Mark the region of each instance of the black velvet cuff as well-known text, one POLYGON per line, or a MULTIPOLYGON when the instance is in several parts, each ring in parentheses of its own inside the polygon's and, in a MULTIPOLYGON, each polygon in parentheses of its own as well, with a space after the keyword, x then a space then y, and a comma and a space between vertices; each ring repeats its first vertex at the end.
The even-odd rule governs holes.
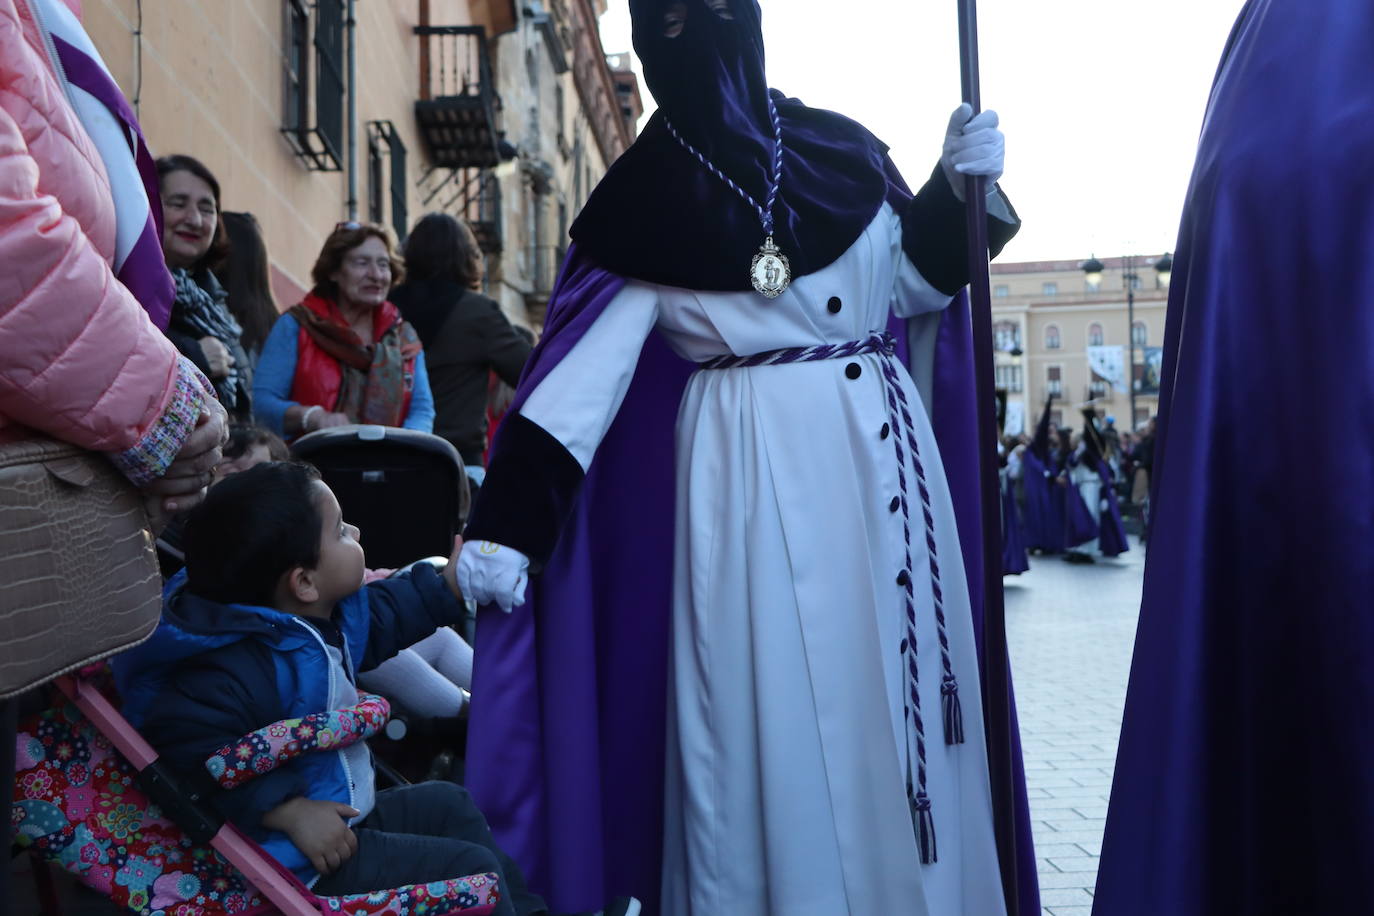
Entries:
MULTIPOLYGON (((941 166, 937 163, 932 175, 910 203, 902 217, 904 251, 924 278, 940 292, 953 296, 969 283, 970 276, 967 253, 967 220, 965 204, 956 197, 941 166)), ((990 215, 987 219, 990 256, 995 258, 1020 228, 1020 220, 1000 187, 998 192, 1016 222, 1009 223, 990 215)))
POLYGON ((465 532, 465 538, 492 541, 520 551, 530 557, 532 572, 539 572, 551 556, 565 522, 571 514, 584 477, 580 464, 554 436, 516 411, 504 417, 494 442, 488 469, 465 532))

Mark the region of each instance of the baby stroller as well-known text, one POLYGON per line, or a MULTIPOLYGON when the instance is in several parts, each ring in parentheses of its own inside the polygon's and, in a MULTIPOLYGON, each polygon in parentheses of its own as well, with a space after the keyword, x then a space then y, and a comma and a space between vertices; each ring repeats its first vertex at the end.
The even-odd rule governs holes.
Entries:
POLYGON ((361 530, 368 566, 374 568, 398 568, 425 556, 448 556, 469 514, 469 485, 460 455, 446 439, 423 432, 382 426, 366 425, 337 427, 309 433, 291 444, 294 457, 314 465, 338 498, 344 518, 361 530))
MULTIPOLYGON (((308 434, 292 443, 293 456, 315 466, 338 499, 345 519, 359 528, 369 568, 401 568, 425 556, 448 557, 466 520, 470 502, 468 479, 460 455, 447 440, 424 432, 371 425, 333 427, 308 434)), ((382 740, 372 745, 380 763, 396 775, 413 781, 428 778, 461 779, 463 750, 466 740, 466 712, 440 718, 425 717, 391 698, 394 713, 382 740)), ((476 615, 471 613, 458 634, 471 645, 476 615)))
MULTIPOLYGON (((203 785, 181 784, 118 711, 111 697, 103 665, 78 675, 57 679, 51 705, 20 723, 11 816, 17 845, 70 873, 126 911, 145 916, 207 916, 280 913, 289 916, 366 916, 461 913, 467 916, 491 913, 500 895, 495 875, 484 874, 363 894, 319 898, 205 803, 206 793, 240 784, 303 754, 364 739, 385 725, 389 707, 380 697, 363 696, 355 707, 267 725, 207 759, 203 785)), ((50 911, 54 897, 50 882, 45 897, 50 911)), ((51 873, 35 869, 40 881, 51 873)))

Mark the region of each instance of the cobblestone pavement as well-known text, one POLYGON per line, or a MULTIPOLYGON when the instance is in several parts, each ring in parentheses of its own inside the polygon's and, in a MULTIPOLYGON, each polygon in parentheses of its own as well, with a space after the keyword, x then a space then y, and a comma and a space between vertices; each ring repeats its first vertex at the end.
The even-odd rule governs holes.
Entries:
POLYGON ((1140 600, 1144 558, 1141 547, 1133 538, 1131 551, 1114 560, 1099 559, 1095 565, 1072 565, 1057 557, 1032 558, 1032 569, 1022 576, 1005 578, 1007 629, 1022 738, 1044 916, 1089 916, 1092 902, 1140 600))

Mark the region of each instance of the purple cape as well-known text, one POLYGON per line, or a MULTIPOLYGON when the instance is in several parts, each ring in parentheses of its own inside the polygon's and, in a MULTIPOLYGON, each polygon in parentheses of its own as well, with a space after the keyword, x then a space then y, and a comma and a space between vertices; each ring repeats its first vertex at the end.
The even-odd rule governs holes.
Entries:
MULTIPOLYGON (((693 366, 679 359, 655 332, 646 343, 631 387, 585 478, 575 509, 542 576, 532 584, 528 603, 509 616, 489 607, 479 613, 467 771, 469 785, 502 845, 527 871, 532 886, 547 897, 555 911, 596 910, 615 894, 634 894, 657 913, 661 862, 664 760, 674 527, 674 434, 677 406, 693 366)), ((933 377, 934 423, 954 500, 982 658, 982 591, 972 374, 971 323, 964 297, 940 315, 933 377)), ((567 353, 622 287, 625 280, 596 267, 574 245, 555 292, 544 336, 532 356, 512 410, 567 353)), ((1011 760, 993 762, 993 776, 1015 785, 1016 810, 996 813, 1016 825, 1021 912, 1038 913, 1038 891, 1013 703, 1011 760)), ((899 347, 905 357, 905 333, 898 333, 899 347)))
POLYGON ((1018 575, 1029 570, 1025 536, 1012 483, 1008 478, 1001 487, 1003 534, 1002 575, 1018 575))
POLYGON ((1047 466, 1038 455, 1028 449, 1023 460, 1023 483, 1026 499, 1025 533, 1027 547, 1047 553, 1059 553, 1065 549, 1065 538, 1063 489, 1056 484, 1052 478, 1046 477, 1047 466))
POLYGON ((1108 504, 1099 513, 1099 548, 1104 556, 1113 557, 1129 551, 1129 542, 1124 527, 1117 493, 1113 483, 1113 477, 1109 465, 1101 459, 1095 459, 1098 473, 1102 483, 1101 497, 1108 504))
POLYGON ((1070 482, 1067 487, 1060 488, 1064 505, 1065 529, 1065 539, 1068 547, 1077 547, 1100 536, 1097 507, 1087 507, 1077 486, 1070 482))
POLYGON ((1153 516, 1144 592, 1094 908, 1099 916, 1368 913, 1374 900, 1374 731, 1374 473, 1374 179, 1374 6, 1366 0, 1250 1, 1235 26, 1213 87, 1182 221, 1169 304, 1153 485, 1153 516))

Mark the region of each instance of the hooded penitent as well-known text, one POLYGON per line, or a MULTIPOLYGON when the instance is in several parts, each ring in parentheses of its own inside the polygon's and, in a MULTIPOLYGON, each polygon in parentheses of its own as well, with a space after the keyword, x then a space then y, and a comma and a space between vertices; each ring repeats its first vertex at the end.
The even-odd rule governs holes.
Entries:
MULTIPOLYGON (((554 293, 544 331, 493 446, 491 465, 467 535, 511 546, 532 556, 537 573, 526 605, 510 616, 492 608, 480 611, 476 665, 467 780, 499 839, 558 911, 596 910, 616 893, 634 893, 656 912, 662 859, 667 696, 675 518, 674 426, 687 379, 696 367, 677 356, 658 333, 650 333, 623 404, 586 470, 520 412, 530 393, 564 360, 630 279, 706 291, 749 290, 749 266, 765 235, 758 211, 675 140, 667 124, 757 202, 767 201, 775 149, 757 2, 729 0, 727 18, 702 0, 685 0, 686 19, 677 38, 663 36, 669 2, 631 0, 637 50, 660 108, 633 146, 612 166, 571 229, 574 242, 554 293)), ((964 214, 942 173, 915 200, 878 140, 859 124, 772 93, 783 139, 781 185, 774 208, 776 241, 798 278, 819 271, 845 254, 888 202, 901 217, 909 255, 924 278, 953 297, 968 272, 960 234, 932 232, 964 214)), ((923 320, 923 380, 933 393, 934 424, 954 499, 976 630, 981 626, 981 563, 974 451, 970 331, 967 304, 957 303, 923 320)), ((1023 912, 1038 912, 1019 750, 1015 760, 994 761, 992 777, 1017 786, 1017 807, 996 816, 1023 831, 1016 853, 1001 864, 1021 877, 1012 881, 1023 912)), ((1000 221, 989 231, 998 250, 1016 228, 1000 221)), ((905 358, 908 327, 894 319, 891 326, 905 358)))
POLYGON ((1250 0, 1237 21, 1212 89, 1182 221, 1170 294, 1153 474, 1151 533, 1138 632, 1095 899, 1098 916, 1339 914, 1370 913, 1374 887, 1369 866, 1374 835, 1374 551, 1374 259, 1374 6, 1366 0, 1250 0), (1330 437, 1328 448, 1311 446, 1311 429, 1330 437))

